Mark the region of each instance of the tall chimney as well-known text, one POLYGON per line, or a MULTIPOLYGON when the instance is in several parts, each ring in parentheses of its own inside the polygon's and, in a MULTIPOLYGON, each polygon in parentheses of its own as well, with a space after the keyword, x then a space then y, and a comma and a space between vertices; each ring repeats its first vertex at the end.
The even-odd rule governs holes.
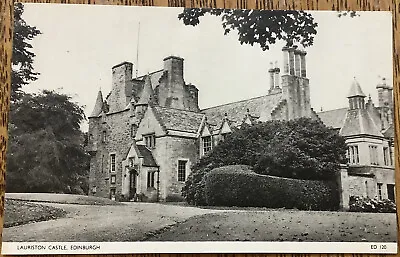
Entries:
POLYGON ((132 96, 132 80, 133 64, 129 62, 124 62, 119 64, 112 67, 112 88, 110 98, 109 97, 110 112, 113 112, 123 110, 129 102, 132 96))
POLYGON ((301 51, 296 49, 294 52, 295 58, 295 75, 300 77, 301 75, 300 69, 301 63, 300 65, 301 60, 300 55, 301 51))
POLYGON ((305 51, 301 51, 300 54, 301 66, 300 70, 301 68, 301 75, 299 76, 303 77, 307 77, 306 68, 306 56, 307 52, 305 51))
POLYGON ((273 64, 274 63, 270 62, 270 69, 268 70, 270 77, 270 92, 274 89, 275 85, 275 81, 274 76, 275 68, 274 70, 273 64))
POLYGON ((286 46, 282 48, 283 56, 283 74, 285 75, 289 74, 289 48, 286 46))
POLYGON ((296 48, 292 47, 288 49, 289 53, 289 74, 291 75, 295 75, 295 60, 294 53, 295 49, 296 48))
POLYGON ((184 59, 180 57, 172 56, 164 58, 164 69, 167 73, 167 91, 165 97, 165 101, 164 106, 167 107, 179 109, 183 110, 186 108, 184 99, 185 95, 185 84, 183 76, 183 65, 184 59))
POLYGON ((275 62, 274 74, 275 76, 275 88, 279 89, 280 87, 280 78, 279 80, 280 74, 280 68, 278 66, 277 62, 275 62))

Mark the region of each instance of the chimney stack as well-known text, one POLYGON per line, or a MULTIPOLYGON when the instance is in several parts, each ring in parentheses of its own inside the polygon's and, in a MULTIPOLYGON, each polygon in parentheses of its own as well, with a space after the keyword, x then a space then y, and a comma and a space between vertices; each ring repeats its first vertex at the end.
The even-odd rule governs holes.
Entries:
POLYGON ((274 74, 275 70, 273 66, 273 64, 274 63, 270 62, 270 69, 268 70, 270 77, 270 90, 269 90, 270 92, 274 89, 275 85, 275 77, 274 79, 275 75, 274 74))
POLYGON ((274 75, 275 73, 275 88, 278 89, 280 88, 280 78, 279 80, 280 74, 280 68, 278 66, 277 62, 275 62, 274 75))
POLYGON ((300 58, 301 51, 297 49, 296 48, 294 52, 295 60, 295 75, 300 77, 301 75, 300 66, 301 68, 301 56, 300 58))

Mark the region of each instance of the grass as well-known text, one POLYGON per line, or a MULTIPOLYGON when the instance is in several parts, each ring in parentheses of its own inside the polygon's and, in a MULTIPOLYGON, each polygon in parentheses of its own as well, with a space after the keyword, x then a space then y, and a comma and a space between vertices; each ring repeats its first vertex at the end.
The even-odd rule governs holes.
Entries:
POLYGON ((67 213, 63 210, 58 208, 32 203, 25 201, 20 201, 16 200, 6 199, 5 202, 5 209, 4 228, 12 227, 29 223, 50 220, 59 218, 64 217, 67 213))
POLYGON ((62 194, 42 193, 6 193, 6 199, 9 199, 22 201, 37 202, 57 203, 64 204, 71 204, 92 205, 122 205, 124 204, 109 199, 83 195, 62 194))

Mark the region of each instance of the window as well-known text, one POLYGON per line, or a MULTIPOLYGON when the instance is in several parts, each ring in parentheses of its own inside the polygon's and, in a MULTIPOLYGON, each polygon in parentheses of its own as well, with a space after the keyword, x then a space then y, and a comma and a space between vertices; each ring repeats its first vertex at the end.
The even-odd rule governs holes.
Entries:
POLYGON ((135 161, 134 157, 129 157, 129 167, 131 167, 131 169, 134 165, 134 161, 135 161))
POLYGON ((111 175, 111 181, 110 179, 111 184, 115 184, 116 182, 116 175, 111 175))
POLYGON ((357 145, 352 145, 354 146, 349 146, 347 153, 348 161, 351 164, 358 164, 360 162, 359 157, 359 150, 357 145))
POLYGON ((377 146, 373 145, 371 145, 369 146, 370 158, 370 162, 372 165, 376 165, 380 164, 378 162, 378 155, 377 146))
POLYGON ((394 159, 393 153, 393 149, 390 145, 389 148, 389 154, 390 166, 393 166, 394 164, 394 162, 393 157, 394 159))
POLYGON ((203 155, 207 154, 210 150, 211 152, 212 147, 212 143, 211 136, 207 136, 202 138, 203 155))
POLYGON ((383 199, 382 194, 382 188, 383 184, 382 183, 378 183, 377 185, 378 191, 378 196, 379 200, 382 200, 383 199))
POLYGON ((390 161, 390 156, 389 149, 388 147, 384 147, 383 149, 384 161, 384 165, 387 166, 389 165, 390 161))
POLYGON ((131 124, 130 129, 130 134, 131 138, 134 138, 135 136, 135 124, 131 124))
POLYGON ((106 143, 107 138, 107 134, 106 131, 103 131, 102 134, 102 143, 106 143))
POLYGON ((143 135, 143 138, 146 146, 151 149, 152 148, 154 148, 156 144, 156 141, 155 134, 151 134, 147 135, 143 135))
POLYGON ((154 188, 155 182, 155 172, 153 171, 149 171, 147 175, 147 187, 150 188, 154 188))
POLYGON ((388 199, 393 200, 391 201, 395 202, 395 185, 393 184, 387 184, 387 189, 388 199))
POLYGON ((116 170, 116 156, 115 154, 111 154, 110 157, 110 172, 115 172, 116 170))
POLYGON ((185 182, 186 178, 186 167, 187 161, 185 160, 178 160, 178 181, 181 182, 185 182))

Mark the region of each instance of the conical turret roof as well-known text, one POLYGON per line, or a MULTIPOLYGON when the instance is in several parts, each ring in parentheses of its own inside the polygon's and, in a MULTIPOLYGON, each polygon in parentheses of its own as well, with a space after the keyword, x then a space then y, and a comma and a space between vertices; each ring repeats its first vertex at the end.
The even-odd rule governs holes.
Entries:
POLYGON ((139 105, 143 104, 147 104, 152 100, 154 93, 151 82, 150 75, 146 75, 145 77, 145 81, 141 94, 139 101, 136 103, 139 105))
POLYGON ((94 108, 90 116, 88 117, 97 117, 101 114, 103 107, 103 98, 101 90, 99 90, 98 93, 95 104, 94 108))
POLYGON ((347 97, 349 98, 358 96, 362 97, 366 97, 366 96, 363 92, 360 85, 356 79, 354 77, 354 79, 351 86, 349 93, 347 97))

